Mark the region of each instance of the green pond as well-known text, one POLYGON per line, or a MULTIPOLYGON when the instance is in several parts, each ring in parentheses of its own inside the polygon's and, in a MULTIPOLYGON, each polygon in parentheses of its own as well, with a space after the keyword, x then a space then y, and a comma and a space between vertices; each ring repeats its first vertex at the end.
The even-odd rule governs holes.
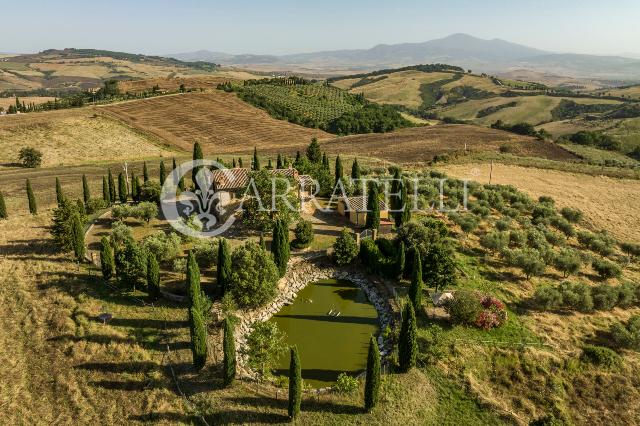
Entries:
MULTIPOLYGON (((286 335, 287 344, 297 346, 302 366, 302 376, 306 383, 317 388, 333 385, 340 373, 345 372, 355 376, 365 369, 370 336, 378 334, 379 328, 377 310, 368 300, 364 292, 350 281, 338 280, 322 280, 308 285, 298 293, 294 303, 283 307, 272 319, 286 335)), ((276 374, 288 374, 290 356, 288 352, 281 357, 276 374)))

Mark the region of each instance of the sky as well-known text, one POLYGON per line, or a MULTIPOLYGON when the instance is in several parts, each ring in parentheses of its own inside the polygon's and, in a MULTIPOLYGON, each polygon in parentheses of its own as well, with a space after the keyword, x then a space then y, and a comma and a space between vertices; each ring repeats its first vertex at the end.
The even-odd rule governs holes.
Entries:
POLYGON ((625 53, 640 55, 640 32, 637 20, 640 15, 640 0, 612 0, 608 2, 591 0, 440 0, 436 1, 426 0, 317 0, 313 1, 267 0, 262 1, 128 0, 97 1, 93 0, 21 0, 0 0, 0 13, 3 35, 0 39, 0 53, 29 53, 51 48, 91 48, 149 54, 183 53, 202 49, 229 53, 282 54, 342 49, 369 48, 375 45, 426 41, 456 33, 465 33, 485 39, 499 38, 549 51, 614 55, 625 53))

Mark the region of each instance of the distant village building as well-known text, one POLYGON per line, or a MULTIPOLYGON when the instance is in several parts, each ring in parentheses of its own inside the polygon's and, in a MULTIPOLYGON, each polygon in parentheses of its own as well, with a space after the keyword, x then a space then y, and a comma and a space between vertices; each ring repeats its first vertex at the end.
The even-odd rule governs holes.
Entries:
MULTIPOLYGON (((343 198, 338 201, 337 209, 338 213, 347 217, 348 217, 349 221, 357 226, 363 226, 366 224, 367 210, 367 196, 356 196, 354 197, 343 198)), ((381 226, 390 225, 389 217, 389 210, 385 202, 379 199, 380 218, 381 220, 381 226)))
MULTIPOLYGON (((242 198, 245 193, 250 182, 250 176, 251 170, 244 168, 233 168, 229 169, 218 169, 212 171, 213 183, 214 190, 219 196, 220 204, 225 205, 242 198)), ((308 188, 301 183, 304 182, 307 186, 312 179, 306 175, 300 175, 296 169, 291 168, 285 169, 273 169, 268 171, 273 175, 285 177, 294 179, 299 196, 303 197, 302 190, 308 195, 308 188)))

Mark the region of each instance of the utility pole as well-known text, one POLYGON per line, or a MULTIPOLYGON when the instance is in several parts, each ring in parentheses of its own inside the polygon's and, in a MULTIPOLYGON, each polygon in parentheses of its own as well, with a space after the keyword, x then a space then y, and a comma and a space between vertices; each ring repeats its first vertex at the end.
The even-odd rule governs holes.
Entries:
POLYGON ((492 179, 493 164, 493 160, 491 160, 490 167, 489 184, 490 185, 491 185, 492 179))
POLYGON ((125 181, 127 189, 127 193, 130 193, 129 183, 128 168, 128 164, 129 163, 125 162, 123 164, 123 169, 125 173, 125 181))

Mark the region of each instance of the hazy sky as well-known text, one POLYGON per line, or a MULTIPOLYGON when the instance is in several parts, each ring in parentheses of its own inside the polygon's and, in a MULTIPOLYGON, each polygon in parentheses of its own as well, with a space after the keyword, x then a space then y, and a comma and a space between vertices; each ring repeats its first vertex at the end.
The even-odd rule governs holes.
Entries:
POLYGON ((34 52, 49 48, 80 47, 152 54, 175 53, 204 49, 234 53, 279 54, 350 48, 368 48, 380 43, 421 42, 459 32, 467 33, 482 38, 499 38, 551 51, 604 54, 640 53, 640 0, 565 0, 468 0, 405 0, 320 0, 312 1, 267 0, 261 1, 235 0, 216 1, 116 0, 109 1, 49 0, 0 0, 0 14, 2 25, 0 52, 34 52))

